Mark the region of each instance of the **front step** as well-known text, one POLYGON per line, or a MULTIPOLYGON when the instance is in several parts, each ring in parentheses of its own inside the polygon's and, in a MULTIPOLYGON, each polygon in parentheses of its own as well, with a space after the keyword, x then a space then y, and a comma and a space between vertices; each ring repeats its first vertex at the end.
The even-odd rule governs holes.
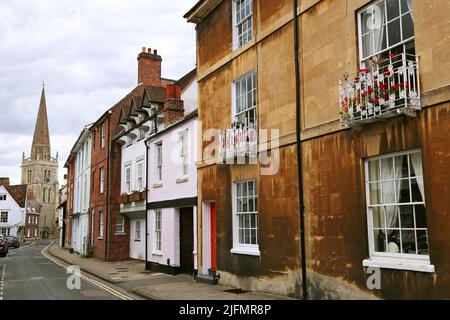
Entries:
POLYGON ((215 269, 214 272, 213 271, 212 273, 210 268, 209 274, 205 275, 206 274, 198 274, 196 278, 197 281, 201 283, 204 283, 213 285, 217 285, 220 277, 220 275, 216 275, 215 269))

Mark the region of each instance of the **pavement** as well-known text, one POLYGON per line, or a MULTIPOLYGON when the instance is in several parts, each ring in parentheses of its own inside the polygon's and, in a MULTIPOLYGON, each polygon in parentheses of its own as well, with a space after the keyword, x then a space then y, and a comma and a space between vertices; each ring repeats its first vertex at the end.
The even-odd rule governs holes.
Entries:
POLYGON ((117 262, 107 262, 93 258, 83 258, 76 254, 70 254, 68 250, 60 247, 55 243, 47 249, 49 254, 58 259, 63 261, 68 264, 79 266, 81 270, 85 272, 139 296, 145 299, 156 300, 292 300, 291 298, 271 294, 251 292, 237 294, 225 291, 236 288, 221 285, 210 285, 197 282, 192 276, 183 274, 174 275, 145 271, 145 263, 133 260, 117 262))
POLYGON ((119 300, 120 298, 109 291, 105 290, 94 284, 85 278, 80 278, 80 287, 76 289, 70 289, 68 285, 68 280, 71 274, 68 274, 65 268, 48 259, 43 253, 44 249, 52 242, 48 241, 37 241, 17 249, 10 248, 8 256, 4 258, 0 258, 0 300, 105 300, 119 300))

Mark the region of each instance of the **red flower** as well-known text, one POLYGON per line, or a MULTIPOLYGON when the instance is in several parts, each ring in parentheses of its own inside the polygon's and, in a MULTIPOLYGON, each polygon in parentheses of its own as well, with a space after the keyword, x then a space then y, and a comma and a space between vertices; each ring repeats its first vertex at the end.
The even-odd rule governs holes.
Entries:
POLYGON ((389 77, 391 75, 390 71, 386 71, 385 74, 385 75, 389 77))
POLYGON ((369 57, 368 60, 371 61, 373 60, 373 57, 369 57))
POLYGON ((374 98, 372 102, 374 103, 372 104, 378 104, 379 103, 379 99, 378 98, 374 98))
POLYGON ((362 106, 361 104, 359 107, 360 110, 363 110, 364 108, 363 104, 362 106))
POLYGON ((382 98, 385 100, 388 100, 389 98, 390 97, 386 94, 383 94, 382 98))
POLYGON ((360 72, 363 73, 368 73, 369 71, 367 68, 365 69, 361 69, 360 72))
POLYGON ((375 91, 374 90, 373 88, 369 88, 368 91, 369 94, 371 94, 375 91))
POLYGON ((360 96, 356 97, 356 99, 354 100, 359 101, 362 99, 359 97, 360 96))
POLYGON ((367 95, 368 93, 368 91, 363 91, 362 93, 363 95, 367 95))
POLYGON ((402 88, 406 87, 405 86, 405 84, 403 83, 399 83, 398 86, 402 88))
POLYGON ((390 52, 389 57, 392 57, 390 58, 397 56, 393 53, 391 53, 390 52))
POLYGON ((393 91, 397 91, 398 87, 398 85, 392 85, 391 88, 393 91))

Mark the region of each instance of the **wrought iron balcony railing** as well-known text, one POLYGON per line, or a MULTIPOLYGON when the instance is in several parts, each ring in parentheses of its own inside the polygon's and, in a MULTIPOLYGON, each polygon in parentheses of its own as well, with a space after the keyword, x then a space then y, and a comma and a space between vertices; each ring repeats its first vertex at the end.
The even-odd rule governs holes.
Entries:
POLYGON ((341 125, 347 127, 356 126, 389 118, 402 114, 406 114, 410 116, 414 116, 416 111, 421 109, 419 79, 419 64, 418 59, 414 56, 403 53, 404 54, 396 55, 391 54, 387 60, 378 60, 374 58, 369 59, 369 68, 360 70, 360 72, 353 77, 346 75, 339 81, 340 115, 341 125))
POLYGON ((256 158, 257 154, 258 133, 257 129, 257 125, 248 125, 234 124, 229 128, 221 131, 219 137, 220 135, 220 142, 219 155, 220 159, 226 161, 233 160, 237 158, 243 158, 247 157, 252 158, 256 158))

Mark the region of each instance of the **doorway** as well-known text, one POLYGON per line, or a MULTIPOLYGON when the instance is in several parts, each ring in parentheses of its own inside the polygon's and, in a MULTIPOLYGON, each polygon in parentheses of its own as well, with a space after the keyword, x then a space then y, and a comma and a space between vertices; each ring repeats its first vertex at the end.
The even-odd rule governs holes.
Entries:
POLYGON ((193 216, 193 207, 187 208, 180 208, 180 271, 183 273, 187 273, 192 274, 194 270, 194 258, 193 254, 194 250, 194 239, 193 216))

